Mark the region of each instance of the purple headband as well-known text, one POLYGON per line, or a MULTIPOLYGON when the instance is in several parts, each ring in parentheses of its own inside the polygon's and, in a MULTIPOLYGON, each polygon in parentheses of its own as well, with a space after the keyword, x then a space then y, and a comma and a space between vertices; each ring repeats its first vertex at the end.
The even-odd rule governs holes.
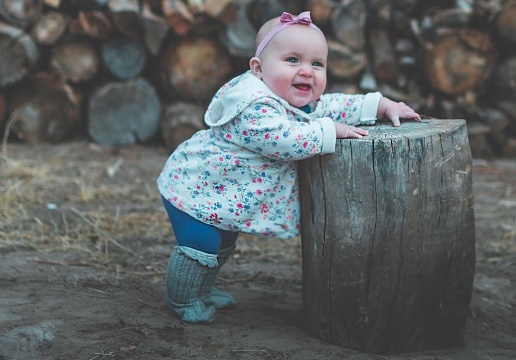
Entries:
POLYGON ((255 56, 258 57, 261 53, 265 47, 277 33, 281 31, 290 26, 298 24, 305 25, 317 30, 322 33, 322 32, 317 26, 312 23, 310 16, 310 11, 306 11, 301 13, 295 18, 289 13, 285 12, 284 11, 280 18, 280 23, 274 26, 271 30, 263 39, 258 46, 256 52, 255 56))

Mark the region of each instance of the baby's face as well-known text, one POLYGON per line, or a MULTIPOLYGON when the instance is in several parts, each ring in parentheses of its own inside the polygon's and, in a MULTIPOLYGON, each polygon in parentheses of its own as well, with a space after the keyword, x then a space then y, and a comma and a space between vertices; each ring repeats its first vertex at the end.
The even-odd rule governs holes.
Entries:
POLYGON ((326 72, 328 49, 324 35, 317 30, 304 25, 293 25, 277 33, 264 49, 260 56, 260 68, 258 72, 254 71, 255 75, 262 79, 274 92, 294 106, 301 107, 319 98, 324 91, 327 83, 326 72))

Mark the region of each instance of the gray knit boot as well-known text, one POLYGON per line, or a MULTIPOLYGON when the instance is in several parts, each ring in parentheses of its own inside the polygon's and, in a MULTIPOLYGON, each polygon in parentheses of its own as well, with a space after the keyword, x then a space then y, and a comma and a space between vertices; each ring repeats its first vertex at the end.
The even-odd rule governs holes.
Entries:
POLYGON ((177 246, 171 255, 167 269, 166 282, 166 293, 165 300, 170 307, 180 316, 183 321, 190 323, 213 323, 215 310, 213 306, 208 306, 200 299, 201 289, 211 275, 218 267, 217 255, 207 253, 191 248, 184 246, 177 246))
POLYGON ((201 288, 201 299, 206 305, 215 307, 216 308, 222 308, 234 305, 236 304, 236 300, 228 293, 214 287, 215 282, 222 267, 234 252, 236 247, 235 244, 229 247, 221 249, 218 254, 218 266, 214 268, 209 268, 209 275, 205 279, 201 288))

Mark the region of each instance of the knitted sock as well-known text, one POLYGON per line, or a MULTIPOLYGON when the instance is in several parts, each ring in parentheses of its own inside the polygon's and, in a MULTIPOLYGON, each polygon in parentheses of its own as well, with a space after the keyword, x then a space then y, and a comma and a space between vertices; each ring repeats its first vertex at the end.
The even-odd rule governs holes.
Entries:
POLYGON ((168 265, 166 279, 166 295, 165 299, 168 305, 180 316, 183 321, 190 323, 213 323, 215 310, 213 306, 207 306, 200 298, 200 294, 201 288, 208 278, 218 266, 217 256, 213 254, 205 253, 195 249, 184 246, 177 246, 171 255, 168 265))
POLYGON ((222 308, 234 305, 236 304, 236 300, 228 293, 214 287, 214 284, 220 271, 220 270, 234 252, 236 246, 234 245, 221 249, 218 254, 218 267, 210 268, 209 273, 202 285, 200 294, 203 301, 206 305, 211 305, 217 308, 222 308))

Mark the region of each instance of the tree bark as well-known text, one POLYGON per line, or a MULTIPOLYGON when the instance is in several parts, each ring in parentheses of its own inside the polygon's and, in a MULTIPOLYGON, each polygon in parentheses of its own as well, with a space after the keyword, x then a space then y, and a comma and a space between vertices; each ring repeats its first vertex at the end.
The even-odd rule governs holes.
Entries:
POLYGON ((153 137, 158 130, 161 111, 161 104, 154 87, 144 79, 139 78, 121 82, 114 82, 108 83, 94 91, 89 101, 88 108, 88 131, 92 138, 98 143, 111 146, 128 145, 146 141, 153 137))
POLYGON ((406 122, 398 129, 389 124, 370 127, 370 136, 359 140, 353 139, 339 140, 334 154, 314 157, 300 164, 300 175, 302 206, 303 291, 307 329, 315 335, 332 343, 363 351, 390 354, 457 346, 461 344, 471 296, 475 262, 475 241, 470 149, 464 120, 422 120, 418 122, 406 122))

